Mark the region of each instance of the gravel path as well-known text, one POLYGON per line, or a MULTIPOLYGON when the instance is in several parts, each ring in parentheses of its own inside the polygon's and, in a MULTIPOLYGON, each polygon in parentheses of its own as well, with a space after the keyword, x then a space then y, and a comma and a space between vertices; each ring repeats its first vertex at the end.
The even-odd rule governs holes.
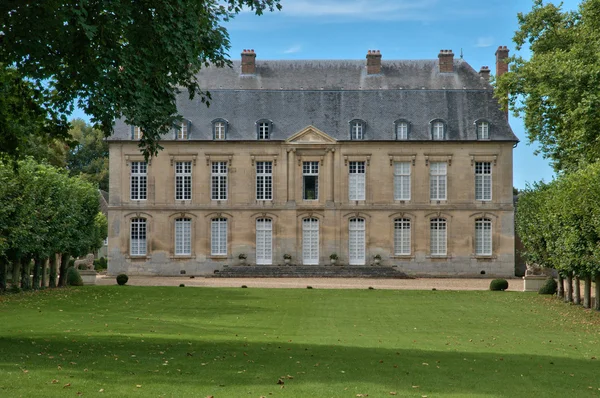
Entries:
MULTIPOLYGON (((470 279, 448 278, 387 279, 337 278, 242 278, 167 277, 145 276, 130 276, 127 284, 137 286, 178 286, 183 283, 187 287, 238 287, 245 285, 249 287, 272 288, 304 288, 309 287, 327 289, 364 289, 371 287, 378 289, 413 290, 430 290, 434 288, 438 290, 488 290, 491 279, 475 278, 470 279)), ((509 279, 509 291, 523 291, 523 280, 520 278, 509 279)), ((97 285, 111 285, 116 284, 115 277, 99 276, 97 280, 97 285)))

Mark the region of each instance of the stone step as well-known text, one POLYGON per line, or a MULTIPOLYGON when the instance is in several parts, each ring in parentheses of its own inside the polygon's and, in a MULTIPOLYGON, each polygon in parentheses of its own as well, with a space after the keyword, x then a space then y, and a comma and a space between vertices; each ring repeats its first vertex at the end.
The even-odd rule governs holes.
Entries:
POLYGON ((223 278, 330 278, 355 278, 410 279, 408 275, 401 271, 397 267, 381 266, 230 266, 214 272, 212 277, 223 278))

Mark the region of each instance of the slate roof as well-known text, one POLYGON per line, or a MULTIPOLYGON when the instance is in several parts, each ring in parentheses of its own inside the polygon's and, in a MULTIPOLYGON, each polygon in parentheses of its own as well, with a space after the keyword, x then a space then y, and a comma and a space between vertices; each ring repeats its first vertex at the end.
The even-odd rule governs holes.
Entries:
MULTIPOLYGON (((350 140, 349 121, 360 118, 366 122, 365 140, 384 141, 395 139, 394 122, 400 118, 410 122, 409 141, 431 141, 431 122, 439 118, 447 124, 446 141, 468 141, 477 139, 475 122, 480 119, 490 123, 490 140, 495 141, 518 141, 493 95, 493 87, 463 59, 454 59, 454 73, 439 73, 438 60, 382 61, 381 74, 367 76, 365 60, 308 60, 256 61, 256 75, 242 75, 240 61, 234 62, 232 68, 207 67, 198 74, 200 87, 210 91, 212 98, 209 108, 197 98, 191 102, 185 89, 176 99, 180 114, 191 122, 189 140, 213 140, 212 121, 221 118, 228 122, 227 140, 256 140, 256 122, 261 119, 272 120, 271 140, 284 140, 311 124, 337 140, 350 140)), ((118 120, 111 140, 130 140, 130 127, 118 120)), ((173 134, 163 138, 174 139, 173 134)))

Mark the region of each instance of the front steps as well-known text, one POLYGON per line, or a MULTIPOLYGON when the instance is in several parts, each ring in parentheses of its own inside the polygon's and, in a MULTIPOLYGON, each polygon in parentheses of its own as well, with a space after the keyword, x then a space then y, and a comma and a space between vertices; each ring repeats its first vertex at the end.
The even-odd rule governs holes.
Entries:
POLYGON ((401 271, 397 267, 381 266, 276 266, 272 266, 259 265, 255 266, 229 266, 225 267, 221 270, 216 270, 212 276, 218 278, 369 278, 392 279, 411 279, 408 275, 401 271))

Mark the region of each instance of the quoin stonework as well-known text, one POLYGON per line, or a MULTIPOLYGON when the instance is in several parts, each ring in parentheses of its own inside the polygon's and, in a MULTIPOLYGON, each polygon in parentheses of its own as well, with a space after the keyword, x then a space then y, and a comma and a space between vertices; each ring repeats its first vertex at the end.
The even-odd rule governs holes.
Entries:
MULTIPOLYGON (((514 213, 512 191, 513 148, 518 141, 493 94, 488 66, 476 71, 464 60, 456 58, 451 50, 441 50, 436 60, 385 60, 377 49, 368 51, 366 60, 260 61, 254 50, 245 50, 231 68, 207 67, 198 76, 200 86, 212 94, 210 107, 181 93, 177 105, 183 119, 161 143, 165 149, 146 163, 136 143, 143 131, 116 120, 115 133, 110 139, 109 274, 152 275, 205 275, 239 263, 239 254, 246 254, 248 264, 263 266, 283 264, 283 254, 290 254, 295 265, 329 266, 331 253, 339 255, 338 265, 370 265, 377 254, 381 256, 380 266, 394 266, 410 275, 449 276, 514 275, 514 213)), ((496 73, 506 72, 507 47, 499 47, 496 53, 496 73)))

